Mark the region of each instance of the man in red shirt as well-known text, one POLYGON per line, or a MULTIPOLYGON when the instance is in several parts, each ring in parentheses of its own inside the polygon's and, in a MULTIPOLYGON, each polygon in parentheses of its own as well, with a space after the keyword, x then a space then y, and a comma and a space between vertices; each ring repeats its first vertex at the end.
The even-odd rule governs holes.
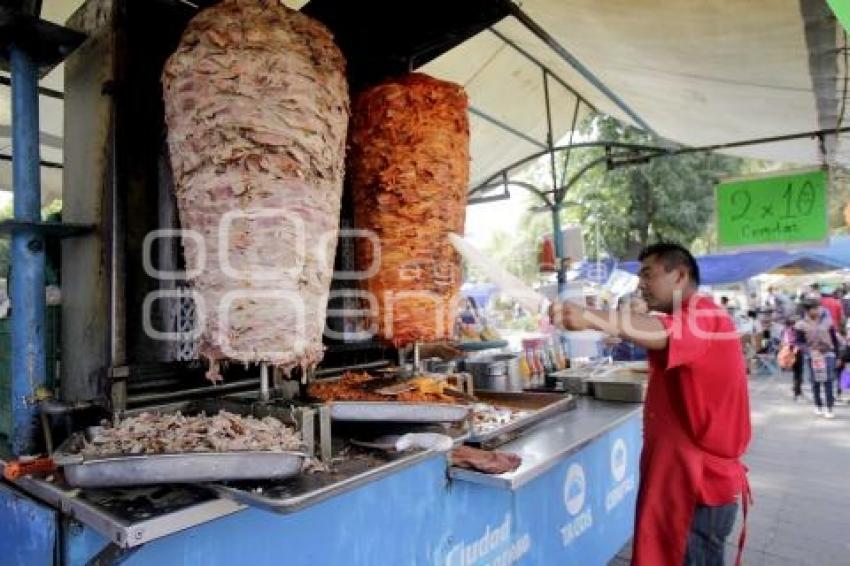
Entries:
POLYGON ((829 312, 833 325, 836 331, 840 330, 843 322, 843 304, 835 297, 833 293, 823 292, 820 301, 823 308, 829 312))
POLYGON ((640 289, 651 310, 658 314, 646 315, 585 309, 569 303, 556 303, 551 311, 554 322, 572 330, 597 329, 636 343, 649 351, 650 376, 644 410, 644 443, 641 458, 633 563, 646 566, 723 565, 724 544, 733 527, 740 496, 746 513, 749 495, 745 468, 740 461, 751 437, 750 414, 745 362, 736 328, 728 313, 707 296, 698 294, 699 268, 692 255, 679 244, 661 243, 647 247, 641 254, 640 289))

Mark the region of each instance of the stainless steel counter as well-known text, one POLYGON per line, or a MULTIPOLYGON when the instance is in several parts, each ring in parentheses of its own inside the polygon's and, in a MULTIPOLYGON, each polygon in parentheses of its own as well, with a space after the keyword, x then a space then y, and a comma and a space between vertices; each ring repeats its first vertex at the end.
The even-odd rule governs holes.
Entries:
POLYGON ((572 453, 577 451, 596 438, 628 419, 641 413, 643 404, 606 402, 585 398, 580 398, 575 409, 553 417, 524 432, 519 438, 499 447, 498 450, 518 454, 522 459, 522 465, 513 472, 498 475, 486 474, 461 468, 450 468, 449 475, 452 479, 472 482, 503 489, 516 489, 542 474, 572 453))
POLYGON ((411 453, 398 453, 380 458, 364 454, 359 458, 348 459, 337 464, 331 473, 302 474, 289 480, 273 482, 242 482, 227 484, 212 484, 212 488, 223 497, 252 506, 283 514, 291 513, 316 504, 333 496, 350 491, 365 484, 398 472, 430 457, 445 457, 441 454, 433 451, 420 451, 411 453))
POLYGON ((366 455, 344 461, 328 473, 303 474, 292 479, 275 482, 196 485, 167 485, 132 488, 97 489, 70 489, 58 480, 53 482, 25 476, 13 484, 21 490, 98 531, 118 546, 128 548, 140 545, 170 534, 240 511, 251 505, 282 513, 293 512, 386 476, 431 457, 445 457, 440 452, 418 451, 384 458, 366 455))
POLYGON ((169 485, 134 488, 81 490, 68 488, 60 483, 25 476, 13 484, 26 493, 59 510, 64 514, 87 525, 120 547, 130 548, 244 509, 246 506, 231 500, 219 498, 214 492, 203 487, 188 485, 169 485))
MULTIPOLYGON (((203 485, 169 485, 113 489, 70 489, 60 481, 51 482, 28 477, 19 480, 14 484, 23 491, 98 531, 118 546, 128 548, 243 510, 249 505, 283 513, 294 512, 387 476, 432 457, 444 458, 443 454, 429 450, 391 455, 366 454, 342 461, 329 473, 303 474, 295 478, 278 482, 268 482, 203 485)), ((555 416, 522 433, 520 437, 499 448, 522 456, 522 466, 512 473, 495 476, 454 468, 448 474, 456 480, 469 481, 504 489, 515 489, 543 473, 571 453, 642 410, 641 404, 603 402, 582 398, 575 409, 555 416)), ((0 468, 5 459, 0 454, 0 468)))

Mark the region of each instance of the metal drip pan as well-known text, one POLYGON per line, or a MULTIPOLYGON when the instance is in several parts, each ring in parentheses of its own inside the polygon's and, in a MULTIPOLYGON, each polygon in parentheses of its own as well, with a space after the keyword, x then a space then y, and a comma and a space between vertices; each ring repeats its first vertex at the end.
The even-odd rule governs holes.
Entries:
MULTIPOLYGON (((306 456, 301 452, 247 451, 180 453, 169 453, 146 455, 120 455, 96 457, 87 457, 79 454, 85 438, 84 434, 77 433, 65 441, 54 454, 53 458, 63 469, 66 481, 70 486, 87 488, 158 484, 167 483, 193 483, 250 479, 281 479, 290 477, 300 472, 306 456)), ((84 433, 90 436, 91 430, 84 433)))

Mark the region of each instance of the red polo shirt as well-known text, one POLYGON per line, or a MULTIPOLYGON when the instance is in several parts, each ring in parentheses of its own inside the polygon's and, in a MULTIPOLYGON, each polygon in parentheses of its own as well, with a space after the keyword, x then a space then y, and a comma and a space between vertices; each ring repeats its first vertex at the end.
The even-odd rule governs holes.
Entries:
POLYGON ((637 511, 633 564, 640 566, 680 566, 684 558, 686 543, 694 511, 698 504, 717 506, 733 502, 738 494, 748 492, 745 469, 739 459, 746 449, 751 435, 746 370, 739 336, 728 313, 707 297, 695 295, 677 313, 659 316, 668 333, 668 346, 663 350, 649 352, 650 377, 644 411, 644 445, 641 456, 641 475, 637 511))
POLYGON ((734 323, 726 310, 715 304, 711 298, 695 294, 677 313, 659 316, 668 332, 668 349, 655 353, 650 363, 654 377, 668 380, 668 384, 674 397, 680 397, 680 403, 672 404, 671 409, 691 439, 708 456, 703 463, 703 479, 698 499, 701 504, 720 505, 732 502, 740 491, 738 458, 744 453, 751 437, 750 411, 746 367, 739 336, 734 323))

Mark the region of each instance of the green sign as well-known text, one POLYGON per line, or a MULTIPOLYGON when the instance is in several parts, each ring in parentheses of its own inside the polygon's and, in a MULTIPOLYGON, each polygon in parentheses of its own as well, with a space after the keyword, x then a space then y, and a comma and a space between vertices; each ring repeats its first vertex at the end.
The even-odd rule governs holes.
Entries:
POLYGON ((718 184, 715 191, 718 245, 725 248, 745 248, 825 242, 829 236, 827 210, 828 178, 826 170, 810 170, 801 172, 783 172, 773 175, 742 179, 731 179, 718 184))
POLYGON ((844 28, 846 30, 850 31, 850 2, 847 0, 826 0, 837 18, 844 28))

